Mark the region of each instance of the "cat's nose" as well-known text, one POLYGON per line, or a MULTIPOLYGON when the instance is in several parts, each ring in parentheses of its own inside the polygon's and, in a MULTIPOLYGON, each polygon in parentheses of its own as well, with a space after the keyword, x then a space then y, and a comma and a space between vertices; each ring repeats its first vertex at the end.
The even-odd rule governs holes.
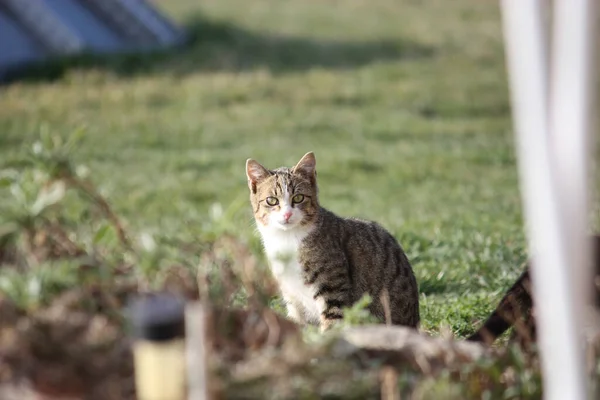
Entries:
POLYGON ((286 222, 291 218, 292 214, 292 212, 291 211, 287 211, 283 213, 283 218, 284 218, 286 222))

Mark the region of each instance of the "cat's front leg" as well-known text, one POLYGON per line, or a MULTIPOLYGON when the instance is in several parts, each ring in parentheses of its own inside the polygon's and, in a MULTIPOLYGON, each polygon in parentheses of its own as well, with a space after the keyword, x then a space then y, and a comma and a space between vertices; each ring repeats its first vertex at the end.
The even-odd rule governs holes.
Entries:
POLYGON ((345 259, 334 253, 334 257, 330 258, 321 256, 318 260, 307 258, 303 264, 305 268, 305 284, 310 286, 313 291, 313 296, 319 316, 319 324, 321 332, 328 330, 337 322, 343 318, 343 308, 351 305, 350 302, 352 291, 351 280, 349 276, 347 263, 345 259))
POLYGON ((294 322, 298 324, 302 325, 306 324, 306 320, 303 313, 300 305, 294 300, 290 297, 284 296, 284 300, 287 312, 287 317, 294 322))
POLYGON ((344 293, 336 293, 336 297, 324 295, 316 297, 317 306, 320 313, 320 331, 324 332, 328 330, 336 323, 340 321, 343 317, 343 308, 346 304, 344 293))

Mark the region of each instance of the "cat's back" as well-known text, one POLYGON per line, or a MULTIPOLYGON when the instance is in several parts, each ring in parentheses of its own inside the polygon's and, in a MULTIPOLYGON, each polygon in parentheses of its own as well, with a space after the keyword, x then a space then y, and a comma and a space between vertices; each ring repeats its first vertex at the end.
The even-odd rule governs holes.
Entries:
MULTIPOLYGON (((319 217, 319 221, 316 225, 315 229, 307 236, 306 244, 320 247, 327 246, 339 247, 347 251, 351 251, 356 248, 359 252, 370 251, 376 251, 385 248, 402 251, 400 245, 390 232, 377 222, 370 220, 352 217, 341 217, 326 209, 322 208, 319 217)), ((369 254, 370 257, 375 254, 369 254)))
POLYGON ((374 221, 351 217, 347 218, 341 217, 325 209, 322 209, 319 222, 302 243, 302 252, 315 262, 320 262, 335 258, 343 258, 347 261, 351 274, 359 277, 364 281, 387 279, 391 274, 396 273, 400 270, 403 275, 412 275, 412 268, 401 246, 391 233, 378 223, 374 221))

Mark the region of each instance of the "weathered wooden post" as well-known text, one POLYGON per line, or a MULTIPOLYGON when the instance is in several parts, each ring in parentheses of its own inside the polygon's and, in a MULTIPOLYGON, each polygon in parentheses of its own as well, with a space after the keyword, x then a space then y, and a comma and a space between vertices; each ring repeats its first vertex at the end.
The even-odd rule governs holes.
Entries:
POLYGON ((208 347, 206 331, 207 328, 206 323, 207 311, 200 301, 188 303, 185 310, 186 328, 186 336, 187 340, 186 345, 187 393, 187 400, 209 400, 207 361, 207 355, 208 347))

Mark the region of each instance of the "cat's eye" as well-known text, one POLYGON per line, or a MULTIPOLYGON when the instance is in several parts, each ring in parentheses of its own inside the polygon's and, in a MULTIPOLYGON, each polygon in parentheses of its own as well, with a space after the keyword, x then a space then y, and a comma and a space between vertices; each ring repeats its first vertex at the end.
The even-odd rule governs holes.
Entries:
POLYGON ((305 196, 301 194, 296 194, 292 199, 292 203, 297 204, 302 203, 304 200, 305 196))
POLYGON ((266 203, 270 206, 276 206, 279 202, 279 200, 275 197, 267 197, 266 199, 266 203))

